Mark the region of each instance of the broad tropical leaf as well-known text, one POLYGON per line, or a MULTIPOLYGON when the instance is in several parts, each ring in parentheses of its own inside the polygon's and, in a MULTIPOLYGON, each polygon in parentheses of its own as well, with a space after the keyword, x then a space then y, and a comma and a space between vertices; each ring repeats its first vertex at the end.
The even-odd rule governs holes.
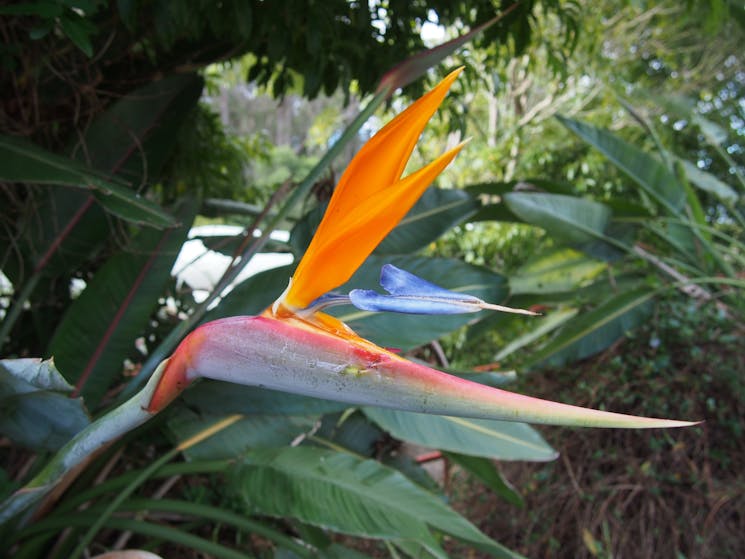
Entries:
POLYGON ((520 495, 502 476, 495 466, 493 461, 485 458, 447 452, 446 457, 476 477, 491 490, 511 504, 521 507, 524 507, 524 501, 520 495))
POLYGON ((170 215, 153 203, 135 193, 127 183, 118 178, 109 177, 70 158, 52 153, 26 141, 0 135, 0 160, 4 162, 0 166, 0 180, 19 183, 60 185, 90 191, 101 205, 113 214, 138 224, 147 224, 151 226, 163 228, 174 224, 174 220, 170 215))
POLYGON ((401 474, 373 460, 362 460, 349 454, 308 447, 289 447, 291 448, 252 451, 247 454, 236 478, 244 498, 257 512, 274 516, 287 516, 344 533, 366 537, 394 540, 401 539, 412 539, 426 542, 431 538, 430 529, 435 529, 477 546, 499 557, 515 557, 511 552, 487 537, 464 518, 448 507, 439 497, 420 488, 401 474))
POLYGON ((80 398, 70 398, 69 394, 73 389, 56 369, 52 361, 25 358, 0 360, 0 434, 8 437, 17 443, 33 449, 56 450, 89 424, 89 419, 80 398))
POLYGON ((68 309, 58 327, 49 347, 49 354, 53 356, 65 377, 76 383, 76 392, 84 396, 89 406, 93 407, 121 371, 124 359, 132 352, 134 340, 144 329, 170 274, 172 266, 185 239, 194 215, 195 203, 185 203, 177 213, 185 224, 178 228, 164 231, 142 230, 128 249, 111 257, 97 272, 80 295, 68 309))
POLYGON ((626 332, 640 325, 650 313, 651 301, 657 291, 646 288, 639 288, 610 298, 588 313, 580 314, 567 322, 555 338, 530 355, 525 365, 529 366, 543 362, 550 365, 558 365, 566 362, 582 359, 603 350, 619 339, 626 332))
POLYGON ((532 293, 541 294, 571 291, 583 285, 588 283, 607 268, 606 263, 590 258, 583 254, 572 249, 557 249, 546 254, 542 254, 523 265, 509 278, 510 292, 514 295, 532 293))
POLYGON ((364 407, 365 414, 387 431, 399 439, 429 447, 470 455, 502 460, 515 460, 546 461, 555 459, 558 455, 533 428, 526 424, 520 423, 420 414, 389 409, 364 407))
MULTIPOLYGON (((268 414, 246 416, 203 442, 184 451, 187 458, 191 460, 206 460, 231 459, 240 456, 250 449, 259 448, 274 448, 288 445, 301 435, 311 430, 317 420, 317 416, 295 416, 268 414)), ((215 423, 227 414, 211 415, 198 414, 183 407, 168 420, 168 428, 176 441, 186 440, 206 427, 215 423)))
POLYGON ((544 316, 536 320, 533 328, 525 333, 513 339, 506 345, 495 355, 494 360, 498 362, 519 350, 529 345, 544 336, 560 327, 577 315, 578 309, 570 307, 562 307, 548 313, 544 316))
POLYGON ((702 170, 689 161, 680 159, 680 161, 690 182, 700 189, 716 197, 728 206, 731 206, 738 202, 739 197, 736 191, 727 184, 718 179, 715 175, 702 170))
POLYGON ((548 235, 560 241, 579 245, 605 238, 604 232, 608 225, 611 215, 610 208, 600 203, 585 199, 571 196, 552 194, 514 192, 505 195, 505 200, 508 207, 525 222, 545 229, 548 235))
POLYGON ((245 415, 269 415, 273 414, 298 416, 323 414, 337 412, 347 408, 349 404, 250 386, 244 386, 217 381, 207 380, 200 383, 198 390, 185 391, 182 397, 188 407, 205 415, 216 415, 228 413, 235 413, 245 415))
POLYGON ((375 254, 405 254, 412 253, 428 245, 450 229, 474 214, 478 207, 476 201, 464 191, 458 190, 448 190, 430 187, 405 217, 400 221, 398 225, 381 243, 375 250, 375 254))
POLYGON ((669 213, 676 214, 680 213, 685 203, 685 193, 677 178, 659 161, 640 149, 622 140, 608 131, 594 127, 582 122, 562 117, 557 117, 561 123, 587 143, 600 151, 617 167, 627 175, 653 199, 669 213))
POLYGON ((240 315, 253 315, 258 314, 268 307, 282 292, 286 287, 292 272, 293 266, 284 266, 263 271, 246 279, 234 287, 213 310, 209 311, 204 318, 204 322, 224 317, 240 315))

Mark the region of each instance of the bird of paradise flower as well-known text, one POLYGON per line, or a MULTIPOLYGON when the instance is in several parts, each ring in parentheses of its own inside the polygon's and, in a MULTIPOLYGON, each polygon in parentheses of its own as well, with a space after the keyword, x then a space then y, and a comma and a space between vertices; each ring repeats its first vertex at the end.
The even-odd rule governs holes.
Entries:
POLYGON ((293 392, 357 404, 375 405, 417 412, 564 425, 641 428, 686 426, 691 422, 639 417, 587 409, 533 398, 471 382, 410 361, 363 338, 322 309, 333 304, 350 303, 363 310, 437 314, 475 312, 484 309, 533 314, 529 311, 490 304, 477 298, 448 291, 388 264, 382 270, 381 283, 389 295, 367 290, 352 290, 347 296, 329 293, 345 283, 465 145, 461 143, 419 170, 401 178, 419 136, 460 72, 459 68, 385 126, 358 152, 341 178, 316 233, 283 294, 260 316, 226 318, 202 325, 185 338, 165 366, 147 408, 152 414, 166 407, 192 380, 202 377, 293 392))
MULTIPOLYGON (((282 296, 259 316, 238 316, 206 323, 189 334, 170 357, 160 364, 144 388, 129 400, 98 419, 72 438, 32 480, 0 504, 0 525, 41 501, 102 448, 152 417, 174 400, 190 383, 202 377, 274 389, 346 402, 442 415, 578 426, 642 428, 688 426, 693 422, 631 416, 561 404, 497 389, 456 377, 407 360, 363 338, 322 309, 334 304, 350 303, 363 310, 435 314, 474 312, 484 309, 532 314, 528 311, 490 304, 471 296, 453 293, 388 264, 382 268, 381 283, 388 295, 369 290, 352 290, 347 296, 329 293, 346 282, 385 236, 395 227, 434 179, 464 147, 462 143, 406 178, 400 178, 423 128, 438 107, 461 70, 457 70, 381 129, 356 155, 341 178, 318 230, 282 296)), ((241 416, 233 414, 178 445, 158 463, 237 421, 241 416)), ((40 367, 54 367, 50 360, 40 367)))

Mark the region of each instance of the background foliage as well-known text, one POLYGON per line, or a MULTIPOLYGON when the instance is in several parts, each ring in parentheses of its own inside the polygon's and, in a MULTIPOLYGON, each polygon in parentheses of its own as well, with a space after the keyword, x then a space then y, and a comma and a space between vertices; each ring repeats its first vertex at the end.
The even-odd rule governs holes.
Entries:
POLYGON ((503 384, 518 377, 518 389, 619 411, 708 420, 690 433, 613 436, 547 432, 565 457, 545 468, 510 467, 511 460, 550 461, 558 454, 536 430, 521 424, 466 422, 373 409, 347 409, 339 403, 205 382, 189 392, 159 421, 123 438, 92 462, 44 518, 0 533, 16 557, 66 556, 136 545, 182 556, 189 549, 219 557, 461 556, 463 552, 513 556, 499 541, 529 555, 595 556, 710 556, 742 547, 741 417, 745 185, 743 159, 742 7, 734 2, 519 2, 515 7, 478 2, 86 2, 41 0, 0 5, 2 108, 0 112, 0 264, 3 272, 0 339, 3 358, 54 357, 57 369, 7 358, 0 367, 2 497, 22 485, 71 434, 134 391, 189 327, 220 316, 258 313, 283 290, 292 267, 275 268, 241 280, 221 299, 226 282, 213 277, 205 294, 171 272, 194 225, 229 224, 239 229, 201 239, 215 254, 251 256, 256 225, 284 231, 262 251, 301 256, 343 164, 389 114, 374 115, 302 202, 277 219, 283 201, 352 121, 389 68, 426 47, 426 29, 449 39, 509 8, 506 17, 390 103, 391 113, 450 67, 465 64, 468 70, 421 141, 410 165, 418 166, 468 135, 475 140, 347 286, 374 286, 381 262, 391 262, 447 287, 467 289, 486 300, 540 309, 541 319, 496 315, 426 321, 340 310, 338 314, 364 336, 483 382, 503 384), (484 483, 462 504, 458 496, 471 486, 435 483, 410 445, 438 449, 445 461, 484 483), (178 444, 232 413, 241 418, 200 445, 180 448, 178 444), (622 499, 617 486, 625 484, 637 489, 622 499), (567 519, 553 531, 546 528, 554 517, 567 519), (570 478, 553 478, 562 464, 570 478))

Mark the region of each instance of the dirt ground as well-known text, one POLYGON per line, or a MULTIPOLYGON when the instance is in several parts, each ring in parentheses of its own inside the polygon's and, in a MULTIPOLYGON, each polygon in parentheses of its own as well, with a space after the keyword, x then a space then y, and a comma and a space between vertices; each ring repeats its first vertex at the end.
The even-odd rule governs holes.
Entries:
POLYGON ((745 557, 745 390, 745 358, 737 350, 738 344, 704 346, 698 362, 685 364, 685 353, 670 347, 662 368, 647 366, 660 354, 643 345, 625 343, 572 371, 547 371, 525 380, 531 394, 577 404, 639 414, 706 420, 699 426, 684 429, 646 431, 540 428, 547 440, 562 454, 557 461, 545 464, 525 463, 498 463, 499 470, 522 494, 526 505, 522 509, 504 502, 454 467, 451 472, 450 487, 451 503, 489 535, 514 550, 532 558, 697 559, 745 557), (629 359, 628 351, 640 352, 637 359, 629 359))

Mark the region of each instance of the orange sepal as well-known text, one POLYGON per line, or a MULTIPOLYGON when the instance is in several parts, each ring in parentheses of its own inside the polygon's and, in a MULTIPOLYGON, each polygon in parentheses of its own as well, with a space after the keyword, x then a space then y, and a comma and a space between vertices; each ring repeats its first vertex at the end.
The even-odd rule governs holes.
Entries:
POLYGON ((437 175, 447 166, 461 148, 462 144, 441 156, 433 162, 402 180, 400 178, 422 130, 441 103, 451 85, 460 73, 461 69, 451 73, 434 88, 396 117, 367 142, 354 158, 340 180, 318 229, 296 271, 282 303, 291 309, 302 309, 318 297, 346 282, 382 239, 388 234, 410 209, 437 175))

